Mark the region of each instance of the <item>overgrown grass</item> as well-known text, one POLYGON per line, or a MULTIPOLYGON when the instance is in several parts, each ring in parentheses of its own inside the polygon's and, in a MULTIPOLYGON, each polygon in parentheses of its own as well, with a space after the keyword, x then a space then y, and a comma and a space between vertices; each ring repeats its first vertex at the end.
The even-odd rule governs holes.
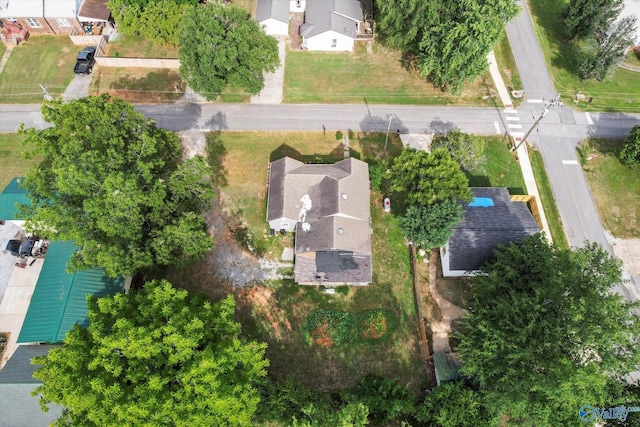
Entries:
POLYGON ((460 94, 455 95, 444 92, 435 87, 414 70, 408 70, 402 60, 399 52, 388 49, 379 43, 374 43, 372 53, 368 53, 364 45, 357 44, 354 53, 333 53, 298 51, 287 51, 284 90, 284 103, 376 103, 395 104, 472 105, 495 106, 491 97, 497 96, 492 80, 488 72, 471 84, 467 84, 460 94))
POLYGON ((526 188, 520 167, 515 158, 507 146, 507 142, 503 137, 497 136, 487 136, 483 138, 487 144, 484 153, 487 160, 478 168, 466 173, 468 179, 471 187, 506 187, 511 195, 519 195, 526 194, 526 188))
POLYGON ((0 59, 3 56, 7 49, 6 45, 4 43, 0 43, 0 59))
POLYGON ((97 95, 105 93, 121 98, 132 103, 157 103, 170 102, 180 98, 184 93, 185 84, 177 71, 166 69, 124 68, 100 67, 94 72, 89 91, 90 95, 97 95))
POLYGON ((12 178, 17 177, 25 176, 29 168, 39 160, 36 159, 25 160, 22 156, 23 148, 21 143, 23 139, 23 135, 0 133, 0 191, 10 182, 12 178))
POLYGON ((640 238, 640 226, 638 220, 640 213, 640 168, 624 166, 620 161, 618 157, 622 144, 622 140, 600 139, 591 139, 583 142, 579 150, 582 165, 601 219, 605 228, 618 238, 640 238))
MULTIPOLYGON (((522 89, 522 84, 508 39, 505 31, 500 41, 494 50, 494 52, 498 66, 504 82, 509 91, 522 89)), ((512 103, 516 109, 522 102, 524 98, 516 99, 512 98, 512 103)))
POLYGON ((553 241, 558 247, 568 249, 569 245, 566 234, 565 234, 562 221, 553 193, 550 181, 549 181, 541 154, 537 150, 529 149, 528 151, 530 160, 544 211, 553 241))
POLYGON ((556 89, 562 93, 565 100, 574 99, 579 92, 586 96, 586 100, 576 104, 578 108, 593 110, 618 111, 637 111, 640 107, 640 75, 634 72, 618 68, 612 76, 601 83, 593 79, 584 81, 576 73, 578 62, 577 46, 563 39, 562 34, 563 25, 561 11, 568 0, 529 0, 529 4, 538 38, 545 56, 556 89))
POLYGON ((630 50, 625 59, 625 63, 626 63, 633 66, 640 66, 640 48, 635 48, 631 50, 630 50))
POLYGON ((150 41, 138 35, 134 35, 123 33, 119 33, 118 37, 107 45, 107 49, 106 56, 132 58, 164 58, 173 59, 178 58, 178 47, 163 44, 150 41))
POLYGON ((75 59, 81 48, 73 44, 68 37, 44 36, 31 36, 28 42, 21 43, 14 48, 3 71, 0 75, 0 98, 2 103, 41 103, 43 99, 43 92, 39 84, 46 86, 53 97, 57 97, 61 95, 74 76, 75 59))

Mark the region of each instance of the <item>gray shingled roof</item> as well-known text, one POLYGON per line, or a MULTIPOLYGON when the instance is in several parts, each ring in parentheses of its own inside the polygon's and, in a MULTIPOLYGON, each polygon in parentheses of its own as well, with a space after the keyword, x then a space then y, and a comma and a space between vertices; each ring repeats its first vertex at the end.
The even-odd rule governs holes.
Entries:
POLYGON ((461 270, 468 271, 479 270, 481 266, 493 257, 494 250, 500 245, 507 245, 511 242, 517 242, 540 231, 538 225, 524 202, 512 202, 507 188, 485 188, 471 188, 474 198, 490 198, 495 206, 483 207, 476 207, 464 205, 464 220, 453 228, 449 242, 449 270, 461 270))
POLYGON ((35 357, 45 355, 53 348, 61 347, 56 345, 20 345, 16 350, 0 372, 0 384, 17 384, 40 383, 40 381, 33 378, 33 374, 39 366, 31 364, 31 360, 35 357))
POLYGON ((289 0, 257 0, 256 13, 256 21, 261 22, 271 18, 288 24, 289 18, 289 0))
POLYGON ((307 38, 332 30, 350 37, 356 38, 356 26, 355 21, 363 21, 362 4, 357 0, 307 0, 305 15, 305 22, 300 28, 300 35, 307 38))

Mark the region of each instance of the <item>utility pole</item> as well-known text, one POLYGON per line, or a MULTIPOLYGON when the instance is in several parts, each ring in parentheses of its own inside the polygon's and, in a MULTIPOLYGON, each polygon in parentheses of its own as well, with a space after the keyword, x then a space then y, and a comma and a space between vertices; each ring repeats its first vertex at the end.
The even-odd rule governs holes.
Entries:
POLYGON ((388 140, 388 136, 390 129, 391 119, 392 121, 393 116, 391 113, 389 116, 388 126, 385 139, 384 152, 386 157, 386 152, 388 140))
POLYGON ((540 117, 535 121, 531 127, 524 136, 519 144, 515 145, 510 151, 515 151, 525 142, 527 138, 537 126, 541 120, 545 117, 551 108, 557 105, 563 105, 559 100, 561 94, 558 92, 556 92, 553 99, 549 102, 545 102, 545 107, 540 117))

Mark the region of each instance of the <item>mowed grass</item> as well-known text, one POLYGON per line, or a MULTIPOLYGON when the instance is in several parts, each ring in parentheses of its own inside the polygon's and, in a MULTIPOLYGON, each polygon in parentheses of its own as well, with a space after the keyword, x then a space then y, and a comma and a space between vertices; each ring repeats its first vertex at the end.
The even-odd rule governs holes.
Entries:
POLYGON ((507 142, 503 137, 496 136, 481 137, 485 140, 486 146, 484 153, 486 160, 480 167, 466 173, 468 179, 471 187, 506 187, 511 195, 521 195, 526 194, 526 188, 520 167, 515 157, 508 147, 507 142))
POLYGON ((541 201, 553 241, 558 247, 568 249, 569 245, 563 226, 562 220, 554 197, 550 181, 549 181, 541 154, 536 150, 530 148, 528 152, 541 201))
POLYGON ((498 97, 488 71, 472 83, 466 85, 462 93, 454 95, 435 87, 414 70, 408 71, 403 64, 400 53, 389 49, 378 43, 374 43, 372 53, 368 53, 364 45, 356 44, 355 53, 333 53, 298 51, 287 51, 284 86, 284 103, 361 103, 455 105, 495 106, 492 97, 498 97))
POLYGON ((583 80, 576 73, 579 64, 576 45, 566 41, 562 38, 563 25, 561 11, 568 0, 530 0, 528 3, 531 11, 537 35, 546 59, 556 90, 562 93, 564 101, 568 103, 575 99, 578 93, 585 95, 586 99, 575 104, 578 108, 591 110, 612 111, 638 111, 640 107, 640 73, 618 68, 612 76, 601 82, 593 79, 583 80))
MULTIPOLYGON (((242 324, 245 337, 267 341, 271 377, 282 378, 292 376, 298 381, 317 390, 328 391, 354 386, 367 372, 397 379, 417 390, 424 378, 417 338, 417 322, 412 295, 408 250, 395 216, 382 212, 382 195, 373 192, 371 197, 373 269, 373 283, 367 287, 350 289, 348 295, 326 295, 318 287, 300 286, 289 279, 274 280, 245 289, 231 289, 222 285, 198 286, 215 299, 226 293, 234 293, 239 304, 237 317, 242 324), (306 318, 320 308, 347 312, 355 316, 367 310, 379 309, 391 311, 397 319, 398 327, 392 336, 385 340, 369 342, 358 341, 340 346, 323 347, 304 342, 303 325, 306 318)), ((333 133, 311 132, 222 132, 209 135, 210 151, 213 165, 215 181, 222 186, 218 193, 233 217, 241 218, 256 239, 282 240, 281 236, 269 237, 266 217, 268 162, 286 155, 308 162, 334 162, 342 157, 342 147, 333 133)), ((354 134, 350 142, 352 156, 363 159, 378 158, 384 144, 384 134, 361 134, 354 134)), ((402 147, 394 135, 389 142, 389 152, 398 153, 402 147)), ((195 287, 177 274, 174 281, 177 286, 195 287)), ((280 252, 267 253, 268 257, 279 258, 280 252)), ((206 272, 196 273, 189 273, 206 277, 206 272)))
POLYGON ((624 165, 619 161, 618 157, 622 144, 622 140, 600 139, 591 139, 584 142, 579 151, 582 165, 599 213, 605 229, 611 232, 616 238, 640 238, 640 226, 638 220, 640 213, 640 168, 636 167, 632 168, 624 165), (589 155, 593 155, 591 159, 587 161, 589 155))
MULTIPOLYGON (((509 91, 516 90, 522 90, 522 84, 508 39, 505 31, 498 45, 494 48, 494 52, 498 66, 504 82, 509 91)), ((521 104, 524 98, 514 99, 512 96, 512 102, 515 109, 521 104)))
POLYGON ((145 39, 140 36, 123 33, 119 33, 118 37, 107 45, 106 56, 117 57, 146 58, 162 58, 173 59, 178 58, 178 47, 158 43, 145 39))
POLYGON ((105 93, 121 98, 132 103, 159 103, 175 101, 183 95, 185 85, 177 70, 161 69, 97 67, 94 71, 89 91, 90 95, 97 95, 105 93))
POLYGON ((15 177, 20 177, 25 176, 31 165, 37 163, 37 159, 33 159, 27 160, 22 157, 23 148, 22 144, 23 136, 18 134, 14 134, 0 133, 0 191, 15 177))
POLYGON ((3 71, 0 75, 0 102, 21 104, 30 103, 41 103, 43 99, 43 92, 39 84, 47 86, 49 91, 54 98, 61 95, 74 76, 73 70, 77 53, 81 50, 81 46, 75 46, 68 37, 44 36, 31 36, 28 42, 21 43, 14 48, 3 71))

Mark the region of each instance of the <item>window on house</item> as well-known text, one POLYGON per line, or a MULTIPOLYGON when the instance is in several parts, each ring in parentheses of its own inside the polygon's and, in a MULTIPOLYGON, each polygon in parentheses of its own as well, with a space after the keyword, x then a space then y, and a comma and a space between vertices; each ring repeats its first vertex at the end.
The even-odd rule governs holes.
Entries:
POLYGON ((25 20, 29 26, 29 27, 34 28, 42 28, 42 26, 38 20, 39 19, 33 18, 25 18, 25 20))
POLYGON ((336 46, 337 48, 337 39, 332 39, 331 47, 335 48, 336 46))
POLYGON ((59 27, 71 27, 71 26, 67 20, 66 18, 56 18, 57 23, 59 27))

